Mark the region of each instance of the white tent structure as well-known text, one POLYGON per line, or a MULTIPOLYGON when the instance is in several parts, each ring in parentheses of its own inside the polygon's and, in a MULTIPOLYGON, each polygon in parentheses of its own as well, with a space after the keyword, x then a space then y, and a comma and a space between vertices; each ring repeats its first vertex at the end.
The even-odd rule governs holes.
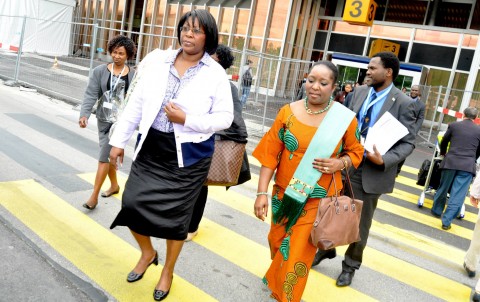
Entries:
POLYGON ((17 51, 20 44, 24 19, 26 19, 23 35, 23 52, 32 52, 49 55, 68 55, 71 36, 73 13, 76 4, 76 0, 0 0, 0 48, 15 51, 17 51))

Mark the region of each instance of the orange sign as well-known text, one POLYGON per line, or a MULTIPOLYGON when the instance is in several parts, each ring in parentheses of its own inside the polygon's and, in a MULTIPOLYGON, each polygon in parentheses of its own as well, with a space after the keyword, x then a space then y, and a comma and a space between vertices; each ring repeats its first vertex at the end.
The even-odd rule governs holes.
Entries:
POLYGON ((374 41, 373 41, 371 45, 369 53, 369 57, 371 57, 375 54, 379 52, 388 51, 392 52, 398 57, 400 46, 400 44, 391 42, 386 40, 378 39, 374 41))
POLYGON ((377 5, 374 0, 346 0, 346 2, 343 17, 343 21, 353 24, 368 26, 372 26, 376 11, 377 5))

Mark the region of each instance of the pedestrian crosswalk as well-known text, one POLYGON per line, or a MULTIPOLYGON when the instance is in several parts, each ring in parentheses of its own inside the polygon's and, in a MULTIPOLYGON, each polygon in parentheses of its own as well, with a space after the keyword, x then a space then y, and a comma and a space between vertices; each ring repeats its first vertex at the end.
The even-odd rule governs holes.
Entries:
MULTIPOLYGON (((126 276, 138 260, 140 252, 127 228, 120 227, 110 230, 110 225, 121 206, 121 193, 109 198, 100 198, 99 206, 92 212, 81 207, 90 194, 95 175, 98 148, 97 133, 93 117, 88 129, 78 130, 78 114, 68 106, 13 93, 0 102, 0 136, 3 140, 0 144, 0 215, 18 229, 24 231, 27 237, 64 268, 100 289, 113 301, 153 301, 152 294, 161 272, 162 265, 150 267, 141 281, 131 284, 126 282, 126 276)), ((356 274, 351 287, 337 288, 334 281, 341 271, 341 262, 345 247, 339 249, 336 259, 327 260, 312 269, 302 301, 468 301, 475 279, 468 278, 462 266, 463 260, 477 217, 477 210, 469 205, 464 219, 455 221, 451 231, 441 231, 441 221, 430 214, 432 196, 427 194, 423 208, 417 208, 417 200, 423 188, 415 184, 418 168, 408 167, 408 159, 391 194, 382 195, 374 219, 362 267, 356 274)), ((191 242, 185 244, 176 267, 172 290, 166 301, 231 301, 262 302, 271 301, 268 289, 261 280, 271 261, 267 238, 270 223, 258 220, 252 212, 258 178, 259 164, 251 155, 252 180, 243 185, 226 189, 222 187, 210 187, 205 214, 201 222, 198 236, 191 242)), ((133 143, 126 147, 126 159, 118 180, 123 191, 133 151, 133 143)), ((165 258, 165 241, 156 239, 152 242, 158 250, 161 264, 165 258)), ((254 144, 249 143, 250 153, 254 144)))
MULTIPOLYGON (((135 244, 108 229, 108 222, 99 222, 93 217, 96 212, 87 212, 66 202, 34 179, 0 182, 1 197, 0 204, 55 250, 79 269, 101 288, 118 301, 151 301, 151 292, 159 277, 162 266, 150 268, 143 281, 132 284, 125 283, 125 276, 138 260, 139 252, 135 244)), ((261 222, 253 216, 253 199, 258 175, 254 174, 252 180, 243 186, 237 188, 209 187, 209 203, 219 204, 235 216, 243 216, 261 232, 256 237, 265 237, 264 241, 249 238, 249 232, 237 232, 228 223, 223 224, 208 214, 202 220, 199 234, 194 240, 192 246, 197 247, 226 261, 254 276, 254 283, 247 286, 262 288, 261 280, 270 262, 266 238, 269 222, 261 222)), ((421 266, 369 245, 365 251, 362 270, 367 269, 374 271, 376 275, 393 279, 404 287, 412 288, 434 301, 438 299, 450 301, 468 301, 471 287, 449 276, 421 266)), ((415 250, 453 266, 461 267, 465 251, 424 234, 402 229, 393 225, 375 220, 371 230, 372 234, 415 255, 415 250)), ((334 285, 336 277, 323 274, 321 265, 311 271, 303 301, 331 301, 359 301, 382 300, 386 297, 372 295, 354 286, 339 289, 334 285)), ((413 199, 421 190, 409 177, 401 176, 399 182, 412 189, 411 193, 397 189, 388 196, 406 202, 411 208, 398 205, 383 198, 379 201, 378 208, 392 215, 396 215, 434 229, 439 229, 439 220, 430 215, 428 209, 431 203, 426 202, 424 211, 416 211, 413 199)), ((229 299, 216 297, 215 291, 205 292, 201 287, 179 273, 175 277, 169 300, 174 301, 240 301, 241 297, 233 296, 229 299)), ((456 225, 451 230, 451 235, 471 239, 472 229, 456 225)), ((93 185, 95 173, 84 173, 77 176, 93 185)), ((248 299, 243 301, 267 301, 268 292, 264 288, 259 292, 265 295, 255 300, 248 299)), ((115 196, 113 207, 119 209, 121 193, 115 196)), ((120 187, 125 188, 126 175, 119 175, 120 187)), ((253 171, 258 171, 258 163, 250 157, 253 171)), ((465 219, 474 222, 473 213, 469 213, 465 219)), ((337 249, 340 255, 344 253, 345 247, 337 249)), ((102 204, 94 211, 102 211, 102 204)), ((404 166, 407 176, 410 168, 404 166)))
MULTIPOLYGON (((103 289, 120 301, 150 301, 153 290, 152 284, 156 284, 157 278, 160 274, 161 266, 153 269, 157 274, 146 274, 144 278, 149 281, 126 285, 125 276, 135 265, 138 260, 140 254, 138 250, 111 232, 77 209, 68 204, 34 180, 0 183, 0 189, 2 193, 1 204, 4 207, 54 249, 88 276, 103 289)), ((197 297, 201 301, 215 301, 217 300, 178 276, 176 275, 172 295, 174 301, 192 301, 192 297, 197 297), (176 290, 177 286, 182 290, 176 290)))

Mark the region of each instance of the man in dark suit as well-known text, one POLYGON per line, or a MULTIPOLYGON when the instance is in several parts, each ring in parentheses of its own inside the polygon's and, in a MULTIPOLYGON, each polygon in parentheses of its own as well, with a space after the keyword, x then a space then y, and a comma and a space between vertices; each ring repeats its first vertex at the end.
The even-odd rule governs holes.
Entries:
MULTIPOLYGON (((416 135, 418 135, 419 130, 420 130, 424 120, 425 106, 425 105, 420 99, 421 96, 419 86, 414 84, 411 88, 410 92, 410 96, 415 105, 415 115, 416 123, 415 121, 416 127, 416 135)), ((398 176, 405 161, 404 159, 403 161, 399 163, 397 170, 397 176, 398 176)))
MULTIPOLYGON (((385 193, 389 193, 393 191, 398 163, 406 158, 414 150, 415 136, 415 128, 414 105, 411 99, 394 86, 393 82, 399 71, 399 60, 392 52, 381 52, 374 55, 369 62, 366 77, 367 85, 358 87, 353 91, 352 101, 349 108, 357 114, 361 134, 364 138, 369 130, 380 118, 387 111, 403 124, 408 129, 409 133, 392 146, 384 155, 380 154, 374 145, 373 152, 367 151, 362 162, 356 170, 350 167, 350 176, 353 192, 346 191, 347 195, 363 200, 363 206, 360 223, 360 233, 361 241, 349 245, 342 263, 342 272, 337 279, 336 286, 347 286, 351 284, 355 271, 359 269, 362 263, 363 251, 366 246, 373 217, 379 197, 385 193)), ((313 265, 318 264, 322 259, 335 257, 337 251, 333 249, 326 251, 318 251, 315 257, 313 265)))
POLYGON ((445 156, 440 165, 440 170, 442 168, 440 184, 434 197, 434 202, 430 212, 435 216, 440 217, 445 208, 442 219, 442 229, 447 230, 451 229, 451 222, 459 214, 473 177, 476 172, 476 160, 480 155, 480 127, 474 123, 474 119, 478 116, 478 110, 473 107, 469 107, 464 110, 464 119, 458 122, 454 122, 450 124, 440 143, 440 154, 445 156), (445 207, 448 190, 450 189, 450 196, 446 210, 445 207))

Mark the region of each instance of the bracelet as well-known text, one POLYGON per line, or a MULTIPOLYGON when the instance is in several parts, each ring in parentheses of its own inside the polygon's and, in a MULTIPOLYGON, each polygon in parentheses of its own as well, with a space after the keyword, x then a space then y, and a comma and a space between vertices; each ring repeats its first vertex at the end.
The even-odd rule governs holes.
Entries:
POLYGON ((344 157, 340 157, 340 158, 342 161, 344 165, 344 167, 340 170, 343 170, 347 168, 348 168, 348 162, 344 157))
POLYGON ((267 192, 258 192, 257 191, 256 196, 265 195, 269 196, 268 195, 270 194, 267 192))

